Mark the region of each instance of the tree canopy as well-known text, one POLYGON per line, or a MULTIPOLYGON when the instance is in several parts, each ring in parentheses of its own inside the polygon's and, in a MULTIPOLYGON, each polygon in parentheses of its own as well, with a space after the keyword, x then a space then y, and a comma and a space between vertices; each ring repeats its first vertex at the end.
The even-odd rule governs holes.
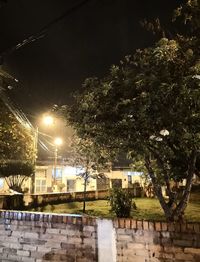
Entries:
POLYGON ((35 156, 34 145, 34 138, 31 130, 23 126, 9 110, 1 100, 0 101, 0 160, 2 161, 13 160, 17 160, 33 162, 35 156))
POLYGON ((9 99, 7 93, 8 86, 15 83, 15 79, 5 71, 0 68, 0 161, 17 160, 33 162, 35 158, 34 139, 34 133, 31 127, 27 121, 20 116, 20 112, 12 103, 9 99))
POLYGON ((20 115, 19 111, 14 107, 7 96, 6 91, 9 81, 13 81, 13 77, 1 69, 0 70, 0 134, 0 177, 4 178, 10 188, 20 192, 22 192, 22 185, 25 180, 33 174, 34 170, 33 166, 35 159, 35 144, 34 133, 29 124, 28 126, 28 122, 24 121, 20 115))
POLYGON ((86 79, 82 93, 75 97, 75 102, 68 111, 68 120, 75 127, 79 136, 90 139, 97 145, 111 152, 125 151, 134 162, 138 159, 142 159, 154 186, 154 189, 167 218, 173 220, 183 215, 188 200, 200 147, 200 75, 199 42, 198 38, 200 18, 196 13, 200 5, 199 1, 188 1, 187 6, 182 6, 176 14, 176 18, 188 17, 188 12, 191 12, 189 18, 185 20, 190 28, 190 34, 178 35, 173 39, 163 38, 152 47, 136 51, 134 55, 128 56, 117 66, 112 66, 108 75, 102 79, 94 78, 86 79), (186 184, 180 199, 176 182, 181 181, 186 178, 186 184), (165 199, 162 193, 161 185, 166 185, 167 194, 170 200, 165 199))

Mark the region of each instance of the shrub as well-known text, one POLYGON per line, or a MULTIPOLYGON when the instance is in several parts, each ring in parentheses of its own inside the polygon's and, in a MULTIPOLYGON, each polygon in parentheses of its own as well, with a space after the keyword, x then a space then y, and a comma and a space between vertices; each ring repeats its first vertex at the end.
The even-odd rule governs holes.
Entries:
POLYGON ((115 213, 117 217, 121 217, 126 218, 130 217, 132 209, 136 209, 136 207, 135 202, 132 201, 132 197, 130 192, 127 190, 123 190, 122 188, 118 188, 114 187, 110 192, 109 201, 111 206, 111 210, 115 213))

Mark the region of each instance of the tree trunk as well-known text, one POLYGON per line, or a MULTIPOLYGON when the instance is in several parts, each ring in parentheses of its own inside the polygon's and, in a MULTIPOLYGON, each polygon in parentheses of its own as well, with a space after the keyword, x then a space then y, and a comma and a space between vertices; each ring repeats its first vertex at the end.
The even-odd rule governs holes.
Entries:
POLYGON ((192 185, 193 173, 194 175, 196 160, 196 151, 194 150, 191 155, 191 158, 188 165, 188 172, 186 185, 181 199, 178 205, 176 205, 176 198, 173 197, 173 194, 170 194, 168 204, 165 200, 163 196, 161 187, 159 182, 157 179, 151 166, 151 162, 148 156, 145 159, 145 164, 147 169, 149 173, 150 178, 151 178, 155 193, 162 207, 166 217, 167 221, 173 221, 183 219, 184 212, 187 206, 189 199, 191 189, 192 185))
POLYGON ((86 195, 87 183, 87 179, 84 179, 84 188, 83 201, 83 213, 85 213, 86 203, 86 195))
POLYGON ((185 189, 184 189, 182 197, 179 203, 175 209, 173 213, 173 215, 174 217, 182 220, 183 218, 184 212, 186 208, 189 201, 189 198, 192 186, 192 182, 195 170, 196 160, 196 154, 197 156, 196 150, 194 150, 191 155, 191 158, 188 166, 187 179, 185 189))
POLYGON ((157 180, 154 174, 155 173, 149 173, 149 174, 151 178, 155 193, 155 194, 157 197, 164 212, 165 216, 168 221, 171 221, 172 217, 171 219, 172 213, 173 213, 172 208, 170 208, 166 202, 162 193, 162 189, 157 180))
POLYGON ((147 155, 145 158, 145 165, 147 169, 152 182, 155 194, 157 197, 164 212, 167 220, 169 219, 167 218, 171 216, 171 211, 164 198, 162 193, 162 189, 160 184, 158 180, 157 182, 157 179, 151 166, 151 162, 149 157, 147 155))

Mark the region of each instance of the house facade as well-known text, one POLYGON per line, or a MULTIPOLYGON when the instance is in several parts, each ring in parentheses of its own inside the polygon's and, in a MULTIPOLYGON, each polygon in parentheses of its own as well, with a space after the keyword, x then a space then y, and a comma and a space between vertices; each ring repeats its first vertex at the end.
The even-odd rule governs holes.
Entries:
MULTIPOLYGON (((35 179, 34 183, 35 185, 33 190, 35 194, 41 193, 58 192, 80 192, 84 191, 84 179, 80 176, 82 169, 70 166, 62 165, 58 165, 55 170, 54 166, 48 165, 46 166, 37 166, 35 175, 35 179)), ((123 188, 131 188, 134 184, 138 183, 138 185, 143 186, 144 184, 144 180, 141 172, 135 172, 128 169, 123 169, 122 168, 105 172, 103 178, 89 178, 88 181, 86 190, 89 191, 108 189, 117 186, 123 188)))
MULTIPOLYGON (((84 192, 84 179, 79 174, 83 171, 79 168, 65 165, 57 165, 56 168, 52 165, 37 165, 34 177, 27 179, 23 186, 24 191, 28 193, 38 194, 62 192, 84 192)), ((89 178, 88 181, 86 190, 89 191, 103 190, 111 188, 115 186, 122 188, 132 188, 134 184, 139 185, 143 187, 144 183, 144 180, 141 172, 134 172, 129 169, 121 168, 117 168, 112 170, 104 172, 104 176, 101 178, 89 178)), ((5 180, 2 177, 0 180, 0 193, 10 192, 5 180)))

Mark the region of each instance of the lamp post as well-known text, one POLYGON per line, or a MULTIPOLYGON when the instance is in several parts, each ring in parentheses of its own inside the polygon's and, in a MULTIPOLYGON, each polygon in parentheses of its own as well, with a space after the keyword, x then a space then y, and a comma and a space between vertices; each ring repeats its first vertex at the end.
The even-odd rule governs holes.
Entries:
POLYGON ((34 169, 33 175, 30 181, 29 180, 29 184, 30 192, 34 194, 35 192, 35 180, 36 168, 36 164, 38 152, 38 128, 37 126, 31 130, 33 130, 33 143, 34 157, 33 161, 34 169))
POLYGON ((54 141, 55 148, 54 161, 54 184, 56 181, 56 176, 57 166, 58 152, 58 146, 62 145, 63 142, 61 138, 60 137, 56 137, 54 141))
MULTIPOLYGON (((52 142, 50 143, 54 148, 54 158, 52 174, 53 181, 52 186, 55 185, 56 185, 56 176, 57 168, 58 152, 58 148, 63 142, 61 138, 60 137, 56 137, 53 141, 53 144, 52 142)), ((38 151, 38 144, 39 140, 38 137, 39 135, 43 135, 48 137, 51 138, 51 141, 53 137, 44 133, 40 132, 39 131, 37 126, 34 130, 35 130, 35 137, 34 142, 36 155, 35 158, 35 165, 36 167, 36 162, 38 151)), ((51 115, 45 114, 44 114, 42 118, 42 123, 46 126, 53 126, 54 124, 54 119, 51 115)), ((34 174, 33 189, 35 189, 35 176, 34 174)))
MULTIPOLYGON (((36 164, 38 156, 38 150, 39 134, 40 134, 38 126, 37 125, 34 129, 34 149, 35 153, 34 162, 35 170, 32 180, 32 193, 35 193, 35 178, 36 168, 36 164)), ((43 119, 42 120, 43 124, 46 124, 44 125, 49 126, 53 125, 54 121, 54 118, 52 116, 45 114, 47 115, 43 115, 43 119)))
MULTIPOLYGON (((35 163, 36 165, 36 161, 38 156, 38 137, 40 133, 39 130, 38 126, 37 125, 34 130, 34 141, 35 157, 35 163)), ((44 115, 43 117, 43 121, 42 121, 46 126, 50 126, 53 125, 54 121, 54 118, 50 115, 44 115)))

